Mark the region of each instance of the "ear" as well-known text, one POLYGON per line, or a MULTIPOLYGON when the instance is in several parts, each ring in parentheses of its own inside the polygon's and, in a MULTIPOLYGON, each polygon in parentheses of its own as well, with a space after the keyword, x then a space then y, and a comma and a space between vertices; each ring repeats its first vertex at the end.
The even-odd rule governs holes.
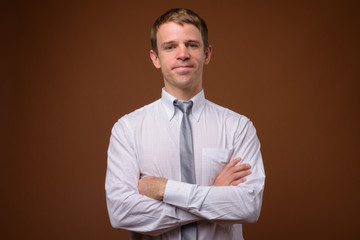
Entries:
POLYGON ((161 67, 160 63, 159 58, 155 51, 151 49, 150 52, 150 57, 152 61, 154 66, 158 69, 161 67))
POLYGON ((203 63, 208 64, 210 62, 212 50, 212 46, 210 44, 205 52, 205 62, 203 63))

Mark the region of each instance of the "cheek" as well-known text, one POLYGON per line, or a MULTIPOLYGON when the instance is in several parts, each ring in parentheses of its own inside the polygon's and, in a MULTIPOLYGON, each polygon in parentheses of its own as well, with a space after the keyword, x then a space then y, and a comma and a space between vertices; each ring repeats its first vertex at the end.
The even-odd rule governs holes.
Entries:
POLYGON ((159 62, 160 65, 162 69, 169 71, 171 68, 171 61, 169 59, 163 58, 161 62, 159 62))

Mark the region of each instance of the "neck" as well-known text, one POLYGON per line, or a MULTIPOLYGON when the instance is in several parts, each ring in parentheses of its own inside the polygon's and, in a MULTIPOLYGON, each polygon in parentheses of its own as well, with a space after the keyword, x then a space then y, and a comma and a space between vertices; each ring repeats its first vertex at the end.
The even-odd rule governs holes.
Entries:
POLYGON ((168 86, 165 86, 165 91, 170 94, 174 97, 179 100, 186 101, 190 100, 192 98, 201 91, 202 88, 201 87, 196 89, 174 89, 168 86))

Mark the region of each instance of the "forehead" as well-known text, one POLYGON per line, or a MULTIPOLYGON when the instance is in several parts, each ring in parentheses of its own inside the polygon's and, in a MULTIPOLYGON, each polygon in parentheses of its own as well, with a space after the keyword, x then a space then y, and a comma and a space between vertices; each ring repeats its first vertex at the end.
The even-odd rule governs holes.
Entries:
POLYGON ((164 42, 175 41, 187 41, 191 40, 198 41, 202 42, 202 39, 200 30, 194 25, 186 23, 182 24, 183 25, 173 22, 168 22, 161 25, 160 26, 157 33, 157 42, 160 44, 164 42))

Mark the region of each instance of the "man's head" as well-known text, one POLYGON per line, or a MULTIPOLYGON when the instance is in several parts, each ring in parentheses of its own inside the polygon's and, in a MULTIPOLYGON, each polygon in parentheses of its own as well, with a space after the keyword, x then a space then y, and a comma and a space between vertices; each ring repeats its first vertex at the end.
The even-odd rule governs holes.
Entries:
POLYGON ((162 15, 155 21, 151 30, 151 35, 150 37, 152 50, 158 55, 157 37, 157 33, 160 26, 165 23, 170 22, 174 22, 181 25, 186 24, 191 24, 195 26, 201 33, 202 39, 203 41, 204 51, 206 51, 209 45, 208 42, 208 32, 207 27, 205 22, 202 18, 192 11, 188 9, 182 8, 176 8, 168 11, 162 15))
POLYGON ((194 13, 189 10, 183 9, 173 9, 164 14, 156 21, 152 30, 152 48, 150 51, 150 56, 155 67, 161 69, 164 80, 165 90, 172 95, 181 100, 188 100, 202 90, 202 83, 203 65, 210 63, 212 48, 207 41, 207 29, 205 23, 194 13))

